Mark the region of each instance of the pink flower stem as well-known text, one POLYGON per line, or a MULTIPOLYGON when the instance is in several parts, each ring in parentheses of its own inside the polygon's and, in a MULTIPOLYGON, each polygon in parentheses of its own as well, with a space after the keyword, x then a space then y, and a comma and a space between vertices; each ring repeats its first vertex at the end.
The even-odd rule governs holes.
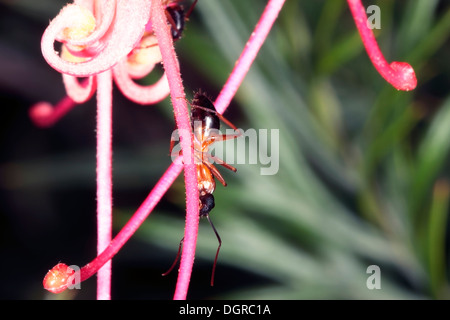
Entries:
MULTIPOLYGON (((112 237, 112 71, 108 70, 97 75, 98 82, 97 99, 97 234, 98 238, 97 243, 97 253, 99 254, 110 244, 112 237)), ((111 261, 109 261, 98 271, 97 278, 97 300, 110 300, 111 276, 111 261)))
POLYGON ((180 144, 183 151, 184 173, 186 193, 186 224, 184 241, 177 284, 174 295, 175 300, 186 299, 194 260, 197 239, 199 216, 199 199, 196 166, 194 162, 193 141, 190 119, 185 98, 184 90, 180 73, 179 66, 164 9, 160 1, 152 1, 151 12, 151 19, 153 28, 158 41, 170 90, 172 103, 174 108, 175 119, 180 135, 180 144))
POLYGON ((127 223, 108 245, 105 250, 89 263, 81 269, 80 281, 84 281, 92 276, 119 251, 140 226, 152 211, 176 179, 181 172, 183 168, 181 164, 182 158, 178 157, 169 167, 132 217, 127 223))
POLYGON ((284 4, 285 0, 270 0, 267 4, 265 9, 261 17, 248 41, 231 74, 216 100, 215 105, 217 111, 222 114, 226 109, 235 95, 242 82, 249 70, 260 49, 268 35, 278 15, 284 4))
POLYGON ((411 65, 405 62, 397 62, 395 61, 389 64, 384 57, 377 43, 372 31, 367 24, 367 16, 364 8, 360 0, 347 0, 358 30, 370 59, 377 70, 384 79, 397 89, 407 91, 412 90, 417 86, 417 81, 414 70, 411 65))

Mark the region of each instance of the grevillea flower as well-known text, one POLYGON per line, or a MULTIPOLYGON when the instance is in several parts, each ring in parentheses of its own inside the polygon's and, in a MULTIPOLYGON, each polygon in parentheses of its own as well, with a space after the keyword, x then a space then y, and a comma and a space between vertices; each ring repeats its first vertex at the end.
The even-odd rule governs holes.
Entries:
MULTIPOLYGON (((111 153, 111 136, 112 80, 116 83, 125 96, 138 103, 145 104, 155 103, 165 98, 170 91, 177 128, 184 132, 191 132, 191 126, 178 62, 168 21, 164 11, 170 0, 105 0, 101 1, 77 0, 62 9, 46 30, 42 38, 42 53, 49 64, 62 74, 68 96, 54 107, 47 103, 40 103, 31 108, 31 117, 38 125, 45 126, 53 124, 75 104, 85 102, 97 91, 98 119, 97 130, 97 174, 98 256, 78 271, 73 270, 62 262, 49 271, 44 280, 44 288, 57 294, 66 288, 68 279, 78 272, 77 279, 82 282, 98 272, 98 299, 110 298, 110 261, 148 216, 180 173, 184 170, 186 193, 186 224, 183 248, 174 299, 186 299, 195 255, 199 217, 199 210, 196 167, 193 158, 192 136, 181 138, 181 148, 184 152, 170 166, 129 221, 115 237, 111 240, 111 153), (132 80, 146 76, 161 60, 166 74, 156 83, 149 86, 138 85, 132 80), (54 50, 55 41, 63 44, 59 53, 54 50), (80 83, 78 78, 85 78, 80 83)), ((257 25, 215 103, 218 112, 223 113, 234 96, 257 55, 286 0, 269 0, 257 25)), ((360 0, 347 0, 369 56, 376 68, 384 78, 399 90, 412 90, 417 85, 413 69, 409 64, 400 62, 387 63, 380 51, 371 30, 366 25, 366 15, 360 0)))

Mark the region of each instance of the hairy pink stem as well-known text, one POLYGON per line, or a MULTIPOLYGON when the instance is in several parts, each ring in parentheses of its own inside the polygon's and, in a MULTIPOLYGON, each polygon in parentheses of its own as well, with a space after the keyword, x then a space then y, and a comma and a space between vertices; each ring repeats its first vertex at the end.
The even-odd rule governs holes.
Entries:
MULTIPOLYGON (((112 71, 108 70, 97 75, 98 84, 97 97, 97 231, 98 235, 97 246, 97 254, 99 254, 110 244, 112 237, 112 71)), ((110 300, 111 276, 111 261, 109 261, 98 271, 97 278, 97 300, 110 300)))
POLYGON ((414 70, 411 65, 405 62, 397 62, 395 61, 390 64, 386 61, 378 45, 371 29, 367 25, 367 16, 364 8, 360 0, 347 0, 358 30, 361 36, 362 40, 370 59, 377 70, 384 79, 397 89, 407 91, 412 90, 417 86, 417 81, 414 70))
POLYGON ((199 215, 199 201, 197 176, 196 167, 193 156, 193 140, 190 119, 185 98, 184 90, 180 73, 179 66, 164 9, 160 1, 152 1, 151 12, 151 19, 153 28, 158 41, 166 74, 168 80, 175 117, 178 130, 182 133, 180 139, 180 144, 183 151, 184 173, 186 193, 186 224, 184 241, 177 283, 174 296, 174 299, 186 299, 194 260, 198 229, 199 215))
POLYGON ((268 35, 278 15, 284 4, 285 0, 270 0, 267 5, 261 17, 249 39, 231 74, 216 100, 215 105, 217 111, 222 114, 226 109, 235 95, 242 82, 249 70, 260 49, 268 35))

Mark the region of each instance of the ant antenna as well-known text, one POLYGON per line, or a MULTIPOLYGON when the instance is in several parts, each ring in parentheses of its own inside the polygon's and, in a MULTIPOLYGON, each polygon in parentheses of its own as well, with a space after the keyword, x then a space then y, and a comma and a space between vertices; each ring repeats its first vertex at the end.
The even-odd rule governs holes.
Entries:
POLYGON ((166 272, 161 275, 164 276, 165 276, 169 274, 173 269, 176 265, 178 261, 180 254, 183 242, 184 242, 184 237, 183 237, 180 242, 178 251, 175 259, 172 265, 166 272))
POLYGON ((188 10, 188 11, 185 15, 185 19, 187 20, 191 14, 194 8, 197 3, 198 0, 195 0, 188 10))
MULTIPOLYGON (((214 279, 216 266, 218 257, 222 242, 220 237, 215 227, 210 218, 209 214, 205 214, 206 217, 212 228, 216 236, 219 243, 214 261, 211 277, 211 286, 215 285, 214 284, 214 279)), ((184 236, 180 242, 178 251, 175 259, 173 263, 169 269, 164 273, 163 272, 162 276, 165 276, 169 274, 174 268, 177 264, 181 251, 184 240, 184 236)))
POLYGON ((215 285, 214 284, 214 278, 216 266, 217 261, 218 257, 222 242, 220 237, 210 218, 209 214, 205 214, 205 215, 213 230, 216 236, 219 243, 216 254, 213 266, 211 278, 211 286, 215 285))

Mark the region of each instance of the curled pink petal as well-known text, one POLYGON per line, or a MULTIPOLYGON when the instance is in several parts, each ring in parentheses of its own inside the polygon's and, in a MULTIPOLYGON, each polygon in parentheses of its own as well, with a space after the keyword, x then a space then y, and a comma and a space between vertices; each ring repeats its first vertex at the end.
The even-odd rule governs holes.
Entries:
POLYGON ((362 40, 370 59, 377 70, 384 79, 397 89, 406 91, 413 90, 417 85, 416 75, 412 66, 405 62, 393 62, 389 64, 384 57, 378 45, 371 29, 368 28, 367 23, 367 16, 363 6, 360 0, 348 0, 349 7, 353 16, 358 30, 361 36, 362 40))
MULTIPOLYGON (((91 11, 94 14, 97 25, 96 29, 90 34, 86 37, 81 39, 70 39, 62 38, 59 35, 56 39, 57 41, 64 42, 71 46, 76 46, 87 47, 92 45, 101 39, 106 33, 110 27, 112 23, 114 16, 115 12, 116 0, 104 0, 100 1, 95 1, 95 8, 92 8, 92 4, 85 7, 87 5, 84 0, 84 3, 76 2, 81 7, 91 11)), ((65 14, 67 15, 71 15, 71 12, 65 14)), ((65 10, 66 7, 62 9, 65 10)))
POLYGON ((55 40, 65 43, 71 47, 77 46, 78 47, 87 47, 91 46, 100 40, 106 33, 110 27, 114 17, 116 2, 116 0, 104 0, 95 2, 96 5, 94 9, 91 3, 77 1, 76 5, 68 5, 62 9, 58 16, 55 19, 61 16, 69 26, 64 29, 56 36, 55 40), (72 29, 70 28, 76 29, 82 26, 83 18, 85 17, 80 16, 78 12, 84 10, 89 11, 95 20, 95 30, 84 37, 67 37, 65 33, 66 28, 72 29))
POLYGON ((148 0, 117 0, 114 17, 109 28, 103 37, 97 41, 95 47, 100 50, 97 55, 84 62, 76 63, 69 62, 62 59, 54 49, 54 43, 58 36, 67 26, 67 19, 70 19, 70 11, 64 10, 53 20, 45 31, 42 38, 41 47, 43 55, 47 62, 55 69, 60 72, 75 76, 82 77, 88 76, 102 72, 109 69, 130 52, 141 37, 144 31, 145 26, 149 19, 151 2, 148 0))
POLYGON ((92 11, 83 6, 78 5, 74 4, 69 4, 63 7, 57 16, 50 24, 51 24, 59 19, 64 21, 64 27, 59 30, 58 34, 56 34, 55 40, 60 42, 64 42, 74 40, 79 40, 87 37, 94 32, 97 25, 96 20, 92 11))
POLYGON ((63 74, 63 80, 67 94, 73 101, 80 104, 85 102, 91 98, 95 91, 97 87, 97 82, 95 76, 91 76, 83 80, 81 84, 77 78, 69 75, 63 74))
POLYGON ((134 64, 127 63, 127 72, 130 78, 135 79, 140 79, 146 76, 154 69, 155 65, 155 64, 136 65, 134 64))
POLYGON ((96 1, 88 0, 73 0, 74 4, 82 6, 86 8, 92 12, 94 12, 95 9, 94 6, 97 2, 96 1))
POLYGON ((137 103, 142 104, 153 104, 159 102, 168 96, 169 92, 169 86, 165 72, 163 75, 156 83, 151 85, 145 86, 140 85, 133 81, 128 72, 128 69, 126 59, 124 59, 116 65, 113 70, 114 79, 117 85, 123 94, 129 99, 137 103))
POLYGON ((128 72, 132 78, 138 79, 143 77, 153 70, 154 66, 162 61, 162 59, 160 51, 156 37, 154 34, 144 34, 144 36, 140 39, 139 43, 130 53, 127 58, 127 66, 128 72))

